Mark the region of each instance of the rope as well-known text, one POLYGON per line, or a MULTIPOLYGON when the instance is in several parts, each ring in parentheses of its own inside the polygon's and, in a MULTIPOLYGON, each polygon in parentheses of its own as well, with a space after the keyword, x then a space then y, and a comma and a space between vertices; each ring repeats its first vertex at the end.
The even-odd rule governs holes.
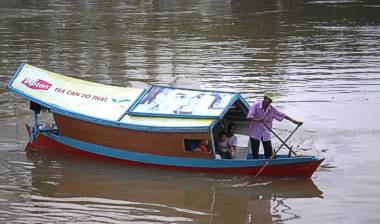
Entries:
POLYGON ((212 200, 211 207, 209 213, 210 214, 209 223, 213 223, 213 219, 214 215, 213 212, 216 198, 216 194, 215 189, 214 187, 211 187, 212 193, 212 200))

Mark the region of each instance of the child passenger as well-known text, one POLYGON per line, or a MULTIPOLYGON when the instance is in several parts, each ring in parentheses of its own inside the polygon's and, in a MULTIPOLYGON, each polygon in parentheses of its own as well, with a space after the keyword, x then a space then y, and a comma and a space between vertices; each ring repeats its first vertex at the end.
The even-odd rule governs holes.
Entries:
POLYGON ((221 132, 218 139, 217 144, 219 152, 220 153, 222 158, 225 159, 233 159, 234 157, 234 152, 232 147, 227 144, 227 139, 228 141, 227 135, 225 132, 221 132))

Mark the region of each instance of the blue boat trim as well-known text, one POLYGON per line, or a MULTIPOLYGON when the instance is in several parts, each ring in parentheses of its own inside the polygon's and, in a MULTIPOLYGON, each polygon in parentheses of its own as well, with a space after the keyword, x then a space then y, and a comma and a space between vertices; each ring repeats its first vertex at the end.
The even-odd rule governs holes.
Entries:
POLYGON ((195 119, 193 118, 200 119, 213 119, 221 117, 219 116, 211 116, 197 115, 173 114, 158 114, 160 113, 155 114, 151 113, 133 112, 128 112, 129 115, 147 117, 157 117, 174 118, 184 118, 195 119))
MULTIPOLYGON (((216 159, 212 160, 199 158, 187 158, 179 157, 161 156, 157 155, 133 152, 129 151, 102 146, 97 145, 77 140, 48 133, 40 133, 60 143, 82 151, 112 158, 131 161, 148 164, 159 165, 182 167, 201 168, 245 168, 262 166, 266 163, 267 159, 249 160, 220 160, 216 159)), ((317 158, 313 156, 307 156, 303 157, 286 157, 273 159, 270 164, 273 165, 281 165, 303 163, 317 160, 317 158)))
POLYGON ((173 127, 159 126, 139 125, 135 125, 123 123, 119 121, 116 121, 101 119, 85 115, 83 115, 73 112, 62 110, 56 110, 52 109, 52 111, 58 114, 64 115, 72 118, 76 118, 76 119, 94 123, 105 126, 121 128, 133 130, 145 131, 158 132, 206 132, 210 131, 208 126, 190 127, 173 127))

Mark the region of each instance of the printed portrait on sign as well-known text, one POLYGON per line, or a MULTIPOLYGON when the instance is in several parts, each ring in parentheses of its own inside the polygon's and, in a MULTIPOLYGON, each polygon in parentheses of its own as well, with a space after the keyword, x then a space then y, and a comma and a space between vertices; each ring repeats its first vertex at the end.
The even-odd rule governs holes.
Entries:
POLYGON ((132 110, 131 113, 142 113, 146 115, 152 114, 153 115, 180 115, 187 116, 185 115, 194 116, 218 116, 226 107, 232 99, 234 93, 221 93, 210 91, 198 91, 183 89, 178 89, 167 87, 152 86, 145 94, 132 110))

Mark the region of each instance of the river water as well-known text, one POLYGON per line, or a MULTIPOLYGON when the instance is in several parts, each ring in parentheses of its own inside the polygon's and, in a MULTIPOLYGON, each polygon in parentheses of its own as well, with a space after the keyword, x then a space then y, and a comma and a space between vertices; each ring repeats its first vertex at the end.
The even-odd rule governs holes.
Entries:
MULTIPOLYGON (((39 1, 1 0, 0 5, 0 218, 0 223, 278 223, 380 223, 380 175, 379 171, 380 107, 380 3, 376 1, 354 0, 309 1, 293 0, 238 0, 130 1, 112 0, 65 1, 45 0, 39 1), (92 81, 120 86, 144 87, 148 84, 171 85, 182 87, 239 91, 251 102, 257 100, 265 90, 274 90, 280 95, 273 104, 289 115, 305 122, 289 142, 302 154, 310 154, 324 157, 325 161, 310 180, 267 179, 261 178, 253 181, 249 176, 194 174, 123 166, 44 151, 28 154, 22 151, 27 140, 23 126, 31 117, 26 101, 7 92, 5 85, 19 64, 24 62, 55 72, 92 81)), ((285 121, 274 125, 282 137, 295 126, 285 121)))

